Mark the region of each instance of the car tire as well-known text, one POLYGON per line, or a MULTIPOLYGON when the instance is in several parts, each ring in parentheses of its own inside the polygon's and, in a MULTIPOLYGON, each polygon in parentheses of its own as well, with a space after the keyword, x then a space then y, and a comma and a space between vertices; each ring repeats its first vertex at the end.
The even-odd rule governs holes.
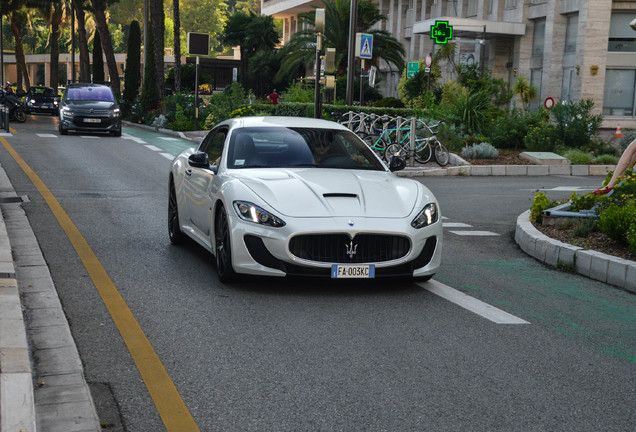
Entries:
POLYGON ((177 245, 181 244, 185 240, 185 236, 181 230, 178 211, 178 207, 175 188, 173 180, 171 178, 170 183, 169 197, 168 208, 168 230, 169 236, 171 243, 177 245))
POLYGON ((222 283, 228 283, 234 281, 236 278, 236 274, 233 269, 232 264, 230 229, 227 213, 224 208, 220 208, 217 212, 217 216, 215 219, 215 256, 217 271, 219 279, 222 283))
POLYGON ((120 130, 116 131, 111 132, 111 134, 115 137, 121 137, 122 133, 122 131, 120 130))

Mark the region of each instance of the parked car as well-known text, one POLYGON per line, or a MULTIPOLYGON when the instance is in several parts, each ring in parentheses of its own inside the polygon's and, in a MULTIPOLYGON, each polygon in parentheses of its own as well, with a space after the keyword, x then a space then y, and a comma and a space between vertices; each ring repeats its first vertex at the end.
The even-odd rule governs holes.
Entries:
POLYGON ((442 221, 438 203, 432 192, 420 182, 397 176, 391 172, 405 167, 404 160, 392 156, 388 167, 359 137, 342 125, 324 120, 289 117, 247 117, 227 120, 214 127, 197 149, 188 149, 176 157, 171 166, 169 178, 168 232, 171 241, 177 245, 189 236, 215 256, 218 275, 222 282, 232 281, 237 275, 288 276, 347 278, 403 277, 431 278, 440 266, 442 246, 442 221))
POLYGON ((58 113, 60 97, 56 94, 55 89, 50 87, 38 86, 30 87, 26 94, 25 100, 26 102, 26 113, 48 113, 52 115, 57 115, 58 113))
POLYGON ((109 86, 97 84, 70 84, 65 90, 60 103, 58 129, 61 135, 66 135, 69 131, 88 132, 108 132, 115 136, 121 136, 121 124, 120 109, 109 86))

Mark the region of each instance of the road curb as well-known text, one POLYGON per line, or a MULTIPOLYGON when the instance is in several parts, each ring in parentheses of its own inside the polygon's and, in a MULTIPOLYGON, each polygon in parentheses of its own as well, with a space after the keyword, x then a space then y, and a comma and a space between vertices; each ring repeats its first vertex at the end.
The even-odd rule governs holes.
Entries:
POLYGON ((636 262, 631 261, 557 241, 545 235, 535 228, 530 221, 530 209, 518 216, 515 234, 515 240, 524 252, 538 260, 552 266, 567 268, 587 277, 622 288, 636 295, 636 262))
POLYGON ((401 177, 449 176, 541 176, 552 175, 575 176, 606 176, 610 171, 614 170, 615 165, 565 165, 561 166, 555 165, 458 165, 460 166, 434 167, 409 167, 395 174, 401 177))
MULTIPOLYGON (((0 274, 4 277, 0 277, 0 431, 12 431, 35 432, 36 428, 34 395, 32 379, 32 371, 29 353, 30 349, 27 341, 26 330, 16 275, 10 243, 3 215, 0 211, 0 274)), ((4 170, 0 167, 0 184, 9 183, 4 170)), ((4 198, 6 189, 2 188, 4 198)))
POLYGON ((1 206, 0 223, 0 275, 5 274, 13 275, 13 279, 0 279, 0 370, 2 374, 0 385, 0 399, 1 431, 43 432, 48 431, 102 431, 90 390, 84 376, 83 366, 47 265, 29 221, 3 168, 0 166, 0 197, 7 199, 1 206))

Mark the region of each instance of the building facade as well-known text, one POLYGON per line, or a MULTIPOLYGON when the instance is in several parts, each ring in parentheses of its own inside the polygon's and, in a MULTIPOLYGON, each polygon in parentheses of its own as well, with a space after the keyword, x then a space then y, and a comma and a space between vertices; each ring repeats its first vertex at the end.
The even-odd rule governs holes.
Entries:
MULTIPOLYGON (((557 101, 595 100, 595 109, 606 116, 606 121, 620 121, 623 126, 636 127, 636 31, 628 25, 636 18, 636 0, 372 0, 387 18, 378 28, 388 31, 402 43, 407 53, 406 61, 418 61, 439 49, 430 37, 431 26, 438 20, 447 21, 453 28, 453 41, 457 44, 455 63, 466 64, 479 63, 492 72, 493 77, 504 79, 513 87, 519 77, 524 77, 536 87, 539 95, 534 105, 542 103, 549 97, 557 101)), ((262 0, 261 13, 283 19, 284 25, 283 43, 287 42, 292 34, 300 30, 297 14, 322 6, 322 0, 262 0)), ((386 96, 396 96, 400 75, 384 65, 379 66, 383 78, 381 91, 386 96)), ((453 79, 446 68, 445 79, 453 79)))

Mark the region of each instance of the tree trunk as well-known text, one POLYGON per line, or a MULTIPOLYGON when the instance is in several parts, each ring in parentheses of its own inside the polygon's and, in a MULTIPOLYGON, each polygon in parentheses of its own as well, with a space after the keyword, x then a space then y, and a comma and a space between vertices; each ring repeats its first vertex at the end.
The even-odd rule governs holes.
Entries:
POLYGON ((50 52, 50 69, 49 73, 50 81, 50 86, 55 89, 55 94, 57 95, 58 82, 59 60, 59 25, 56 21, 51 24, 51 34, 50 41, 51 45, 50 52))
POLYGON ((164 70, 164 44, 163 37, 165 28, 164 21, 164 17, 163 0, 150 0, 152 31, 152 35, 154 47, 156 78, 158 95, 160 100, 163 98, 164 94, 165 81, 164 70))
POLYGON ((27 90, 31 85, 25 60, 20 27, 12 13, 10 16, 10 24, 15 40, 15 53, 17 65, 18 78, 17 83, 17 89, 24 89, 23 85, 23 80, 27 90))
POLYGON ((179 4, 179 0, 173 0, 173 11, 174 33, 174 45, 173 49, 174 53, 174 89, 175 93, 179 93, 181 85, 181 66, 180 59, 181 55, 180 38, 180 27, 179 4))
POLYGON ((88 45, 85 26, 85 14, 81 2, 77 0, 73 0, 73 4, 77 20, 77 31, 80 63, 79 76, 79 82, 90 82, 90 61, 88 45))
POLYGON ((96 0, 91 1, 94 11, 94 15, 97 27, 100 33, 102 48, 106 58, 110 78, 111 86, 116 98, 119 98, 121 94, 119 73, 117 67, 109 31, 103 6, 100 1, 96 0))

